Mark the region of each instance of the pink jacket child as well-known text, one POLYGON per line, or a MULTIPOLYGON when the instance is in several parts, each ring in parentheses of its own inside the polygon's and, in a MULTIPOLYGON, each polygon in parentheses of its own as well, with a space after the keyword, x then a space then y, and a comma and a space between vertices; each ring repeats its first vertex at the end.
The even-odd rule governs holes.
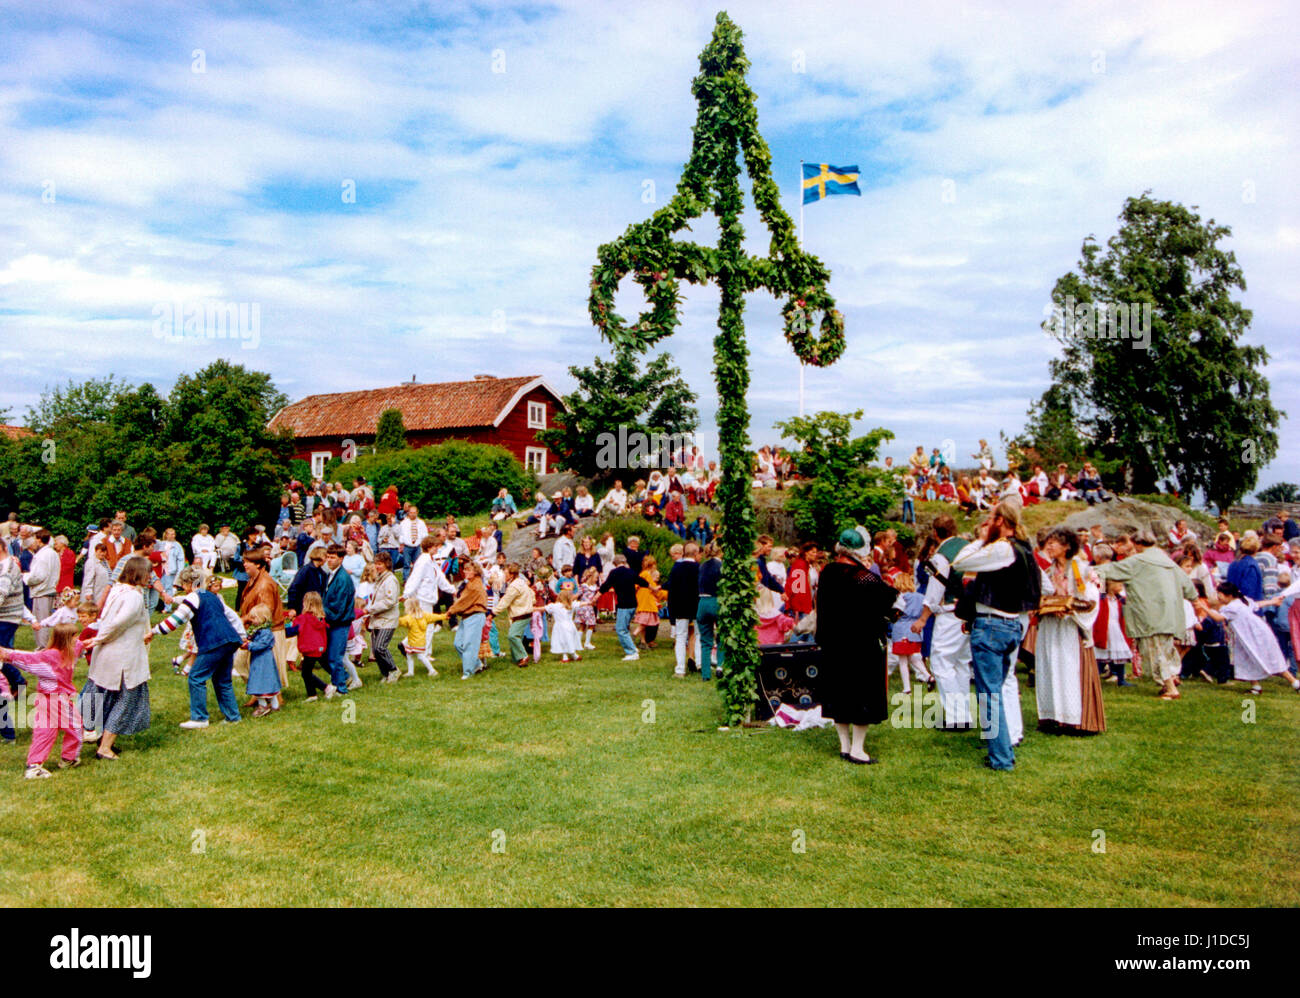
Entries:
MULTIPOLYGON (((60 769, 78 765, 82 738, 81 720, 75 701, 76 690, 73 681, 74 665, 85 649, 81 641, 77 640, 66 651, 53 646, 42 651, 28 652, 0 648, 0 661, 6 661, 39 680, 30 718, 32 739, 27 758, 26 778, 52 775, 43 767, 61 730, 63 735, 60 769)), ((9 696, 8 685, 0 675, 0 691, 9 696)))

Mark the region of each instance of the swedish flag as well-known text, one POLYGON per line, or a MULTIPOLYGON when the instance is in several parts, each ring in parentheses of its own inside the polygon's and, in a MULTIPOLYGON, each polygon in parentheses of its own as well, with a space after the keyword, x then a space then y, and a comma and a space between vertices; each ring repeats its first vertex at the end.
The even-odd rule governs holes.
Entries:
POLYGON ((820 200, 833 195, 861 195, 858 185, 859 170, 857 165, 845 166, 838 166, 827 164, 803 163, 803 204, 820 200))

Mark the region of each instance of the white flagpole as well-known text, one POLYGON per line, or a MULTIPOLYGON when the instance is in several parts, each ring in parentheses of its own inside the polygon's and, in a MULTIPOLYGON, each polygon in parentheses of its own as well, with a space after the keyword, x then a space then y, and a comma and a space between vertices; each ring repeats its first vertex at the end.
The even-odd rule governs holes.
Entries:
MULTIPOLYGON (((802 252, 803 245, 804 211, 803 188, 803 161, 800 160, 799 181, 797 188, 797 194, 800 208, 799 239, 799 248, 802 252)), ((803 418, 805 409, 805 365, 801 358, 799 373, 799 416, 803 418)), ((807 321, 806 314, 802 321, 807 321)))

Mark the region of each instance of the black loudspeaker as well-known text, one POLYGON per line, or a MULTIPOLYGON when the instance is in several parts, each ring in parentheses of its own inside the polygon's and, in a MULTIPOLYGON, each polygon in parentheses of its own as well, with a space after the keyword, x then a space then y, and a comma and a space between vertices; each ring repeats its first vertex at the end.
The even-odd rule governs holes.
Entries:
POLYGON ((760 659, 758 674, 759 700, 756 709, 756 720, 768 720, 783 703, 804 710, 821 703, 821 650, 815 643, 759 645, 760 659))

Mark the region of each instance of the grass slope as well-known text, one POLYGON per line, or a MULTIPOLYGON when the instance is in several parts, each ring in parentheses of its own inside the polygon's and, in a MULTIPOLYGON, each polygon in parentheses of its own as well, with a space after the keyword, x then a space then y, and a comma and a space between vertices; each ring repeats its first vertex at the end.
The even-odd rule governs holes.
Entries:
POLYGON ((1028 734, 1013 775, 986 772, 977 738, 886 727, 872 729, 867 746, 883 764, 856 768, 839 760, 834 731, 717 730, 718 702, 710 683, 671 680, 671 652, 663 646, 637 663, 621 663, 613 635, 602 629, 596 655, 566 666, 549 657, 525 671, 499 662, 486 674, 462 683, 448 635, 438 634, 435 652, 442 675, 380 687, 372 664, 352 700, 304 704, 297 673, 283 714, 189 733, 175 727, 187 715, 186 682, 170 670, 176 635, 152 643, 154 725, 147 734, 123 739, 120 762, 93 761, 44 781, 21 780, 27 736, 0 754, 9 789, 0 800, 0 837, 7 860, 0 874, 0 904, 45 906, 412 905, 1294 905, 1300 902, 1297 748, 1300 698, 1276 682, 1258 699, 1256 723, 1243 723, 1242 691, 1188 683, 1181 703, 1159 702, 1149 682, 1134 690, 1105 689, 1109 733, 1089 740, 1035 734, 1032 690, 1024 698, 1028 734))

